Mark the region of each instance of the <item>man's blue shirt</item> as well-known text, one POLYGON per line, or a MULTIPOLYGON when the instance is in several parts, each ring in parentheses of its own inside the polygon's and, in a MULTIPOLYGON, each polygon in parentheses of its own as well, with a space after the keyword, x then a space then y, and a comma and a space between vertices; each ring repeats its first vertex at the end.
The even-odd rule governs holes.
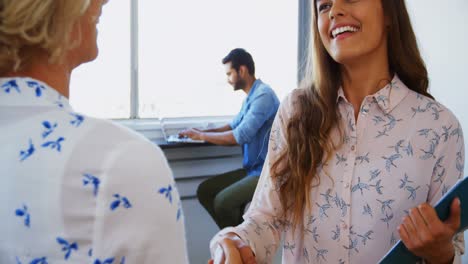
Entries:
POLYGON ((233 131, 233 134, 238 144, 242 146, 243 154, 243 166, 247 171, 247 176, 259 176, 261 172, 267 153, 269 138, 271 127, 280 103, 276 95, 270 86, 257 79, 254 83, 242 106, 241 110, 238 114, 232 121, 230 125, 233 131))

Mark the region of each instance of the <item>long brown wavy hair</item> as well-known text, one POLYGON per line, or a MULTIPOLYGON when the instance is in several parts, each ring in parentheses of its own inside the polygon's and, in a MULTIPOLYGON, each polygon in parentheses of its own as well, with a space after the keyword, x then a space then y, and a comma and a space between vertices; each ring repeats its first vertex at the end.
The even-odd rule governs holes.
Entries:
MULTIPOLYGON (((305 76, 300 85, 302 92, 296 97, 294 114, 287 122, 286 140, 287 146, 278 158, 273 163, 271 170, 272 177, 277 186, 283 214, 281 218, 292 220, 293 229, 303 223, 304 211, 311 206, 310 190, 319 184, 318 170, 331 156, 337 146, 330 138, 330 133, 334 127, 339 128, 338 115, 336 104, 337 92, 342 83, 339 64, 333 60, 324 47, 319 34, 317 22, 317 12, 315 2, 311 1, 314 11, 311 21, 312 25, 305 76)), ((428 91, 428 80, 427 71, 418 48, 417 43, 404 0, 381 0, 385 16, 389 19, 390 24, 387 29, 388 55, 390 71, 397 74, 402 81, 412 90, 432 98, 428 91)))

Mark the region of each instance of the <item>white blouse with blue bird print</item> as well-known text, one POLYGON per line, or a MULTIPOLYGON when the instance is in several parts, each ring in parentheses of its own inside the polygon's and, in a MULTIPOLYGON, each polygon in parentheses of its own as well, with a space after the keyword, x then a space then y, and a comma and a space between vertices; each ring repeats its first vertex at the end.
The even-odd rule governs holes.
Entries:
POLYGON ((55 90, 44 83, 30 78, 0 78, 0 125, 2 132, 0 136, 0 173, 2 180, 0 187, 0 218, 0 263, 23 264, 83 263, 100 264, 149 263, 187 263, 185 234, 181 204, 170 169, 161 150, 142 136, 112 122, 88 117, 74 112, 66 99, 55 90))
MULTIPOLYGON (((244 216, 245 221, 241 225, 224 229, 213 238, 210 246, 213 254, 221 234, 234 231, 253 249, 258 263, 272 263, 272 258, 283 236, 283 263, 376 263, 399 239, 397 228, 409 209, 425 202, 434 205, 464 174, 464 145, 461 127, 455 116, 441 104, 409 89, 396 75, 391 83, 374 94, 366 97, 363 102, 356 123, 353 106, 346 99, 341 88, 338 93, 337 103, 342 133, 336 128, 332 131, 332 140, 343 142, 329 160, 320 166, 318 173, 320 184, 310 190, 311 208, 305 208, 303 229, 293 232, 290 221, 279 218, 281 207, 275 184, 270 176, 270 166, 286 146, 285 136, 287 121, 293 113, 295 101, 301 90, 296 90, 285 99, 280 108, 272 128, 268 156, 250 208, 244 216)), ((454 243, 457 253, 454 262, 460 264, 460 256, 464 251, 463 234, 455 236, 454 243)))

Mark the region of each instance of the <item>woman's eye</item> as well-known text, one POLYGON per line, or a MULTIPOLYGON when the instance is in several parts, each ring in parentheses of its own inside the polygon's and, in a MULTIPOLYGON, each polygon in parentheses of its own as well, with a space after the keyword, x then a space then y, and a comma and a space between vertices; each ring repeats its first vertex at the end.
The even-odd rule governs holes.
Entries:
POLYGON ((318 8, 318 11, 321 12, 328 10, 331 6, 331 4, 329 3, 323 3, 325 4, 320 4, 318 8))

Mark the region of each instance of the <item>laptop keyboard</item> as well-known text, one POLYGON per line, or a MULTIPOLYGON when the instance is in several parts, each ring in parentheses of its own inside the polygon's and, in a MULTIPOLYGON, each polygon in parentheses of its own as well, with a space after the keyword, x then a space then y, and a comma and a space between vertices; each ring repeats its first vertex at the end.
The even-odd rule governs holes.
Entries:
POLYGON ((205 143, 205 141, 201 140, 194 140, 188 137, 186 137, 178 138, 180 137, 176 134, 172 135, 169 135, 167 139, 167 142, 172 143, 205 143))

